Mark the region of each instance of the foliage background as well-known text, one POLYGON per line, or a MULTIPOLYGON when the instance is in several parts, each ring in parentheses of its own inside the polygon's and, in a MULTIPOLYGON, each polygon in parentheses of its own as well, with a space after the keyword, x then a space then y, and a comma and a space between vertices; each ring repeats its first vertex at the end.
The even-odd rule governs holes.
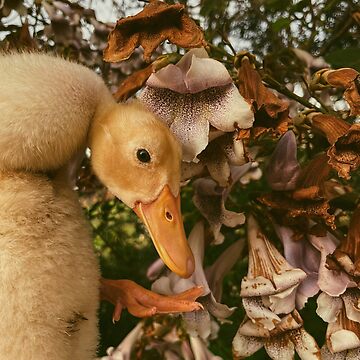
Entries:
MULTIPOLYGON (((360 54, 359 39, 360 7, 357 0, 340 1, 334 0, 217 0, 186 0, 180 2, 186 5, 191 16, 196 19, 205 31, 206 39, 212 46, 213 56, 227 65, 231 64, 233 55, 239 50, 247 50, 256 55, 259 62, 263 65, 262 74, 273 82, 275 89, 278 85, 295 84, 299 88, 306 80, 306 64, 295 56, 290 48, 301 48, 315 56, 323 56, 332 67, 352 67, 360 71, 360 54)), ((80 62, 100 73, 113 91, 132 72, 145 66, 139 50, 129 60, 119 64, 109 64, 102 61, 102 52, 106 45, 108 33, 113 27, 112 21, 123 16, 136 13, 144 6, 144 2, 128 1, 102 1, 0 0, 0 50, 23 49, 36 49, 57 53, 80 62)), ((157 257, 155 250, 144 229, 130 209, 111 197, 93 176, 87 160, 85 160, 78 182, 78 189, 85 212, 94 230, 94 246, 99 257, 103 276, 109 278, 129 278, 148 288, 150 284, 146 277, 147 268, 157 257)), ((231 319, 234 323, 221 326, 220 335, 210 346, 211 350, 225 359, 231 359, 231 342, 244 314, 240 306, 239 291, 241 279, 248 269, 246 257, 225 277, 223 303, 232 306, 239 306, 231 319)), ((103 302, 100 312, 101 343, 98 354, 103 356, 107 347, 117 345, 139 320, 124 312, 118 324, 111 323, 112 306, 103 302)), ((261 179, 238 187, 227 203, 227 208, 240 211, 256 205, 256 196, 269 190, 265 181, 261 179)), ((324 340, 325 325, 319 317, 314 318, 315 302, 310 300, 301 314, 305 321, 305 327, 316 339, 321 347, 324 340)), ((188 186, 182 190, 182 206, 187 234, 201 215, 192 203, 192 187, 188 186)), ((245 235, 242 227, 235 230, 223 228, 226 241, 222 245, 208 249, 205 262, 212 263, 226 246, 245 235)), ((300 159, 304 162, 326 146, 321 138, 311 138, 312 146, 308 146, 310 137, 304 132, 300 159)), ((265 137, 259 140, 265 160, 276 145, 271 138, 265 137)), ((350 184, 356 191, 360 185, 359 177, 354 175, 350 184)), ((179 51, 173 46, 165 43, 158 51, 179 51)), ((309 101, 314 94, 299 91, 299 96, 309 101)), ((353 209, 354 199, 341 199, 349 209, 353 209)), ((266 359, 267 355, 262 349, 252 359, 266 359)), ((339 231, 344 231, 348 220, 343 217, 343 223, 338 224, 339 231)), ((270 237, 276 241, 275 235, 270 232, 270 237)), ((147 358, 158 358, 150 353, 147 358)), ((266 161, 259 165, 264 169, 266 161)))

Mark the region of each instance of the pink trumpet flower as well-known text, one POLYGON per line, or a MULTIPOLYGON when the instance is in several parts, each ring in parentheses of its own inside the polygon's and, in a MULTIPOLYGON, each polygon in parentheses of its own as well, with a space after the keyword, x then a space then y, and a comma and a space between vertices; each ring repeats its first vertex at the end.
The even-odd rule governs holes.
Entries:
POLYGON ((250 106, 239 93, 224 65, 214 59, 210 59, 204 47, 191 50, 175 65, 171 64, 150 76, 145 87, 140 96, 140 100, 163 120, 181 143, 183 148, 183 160, 198 162, 197 155, 205 149, 209 140, 209 130, 211 125, 215 128, 225 132, 232 132, 238 128, 251 128, 254 118, 250 106))

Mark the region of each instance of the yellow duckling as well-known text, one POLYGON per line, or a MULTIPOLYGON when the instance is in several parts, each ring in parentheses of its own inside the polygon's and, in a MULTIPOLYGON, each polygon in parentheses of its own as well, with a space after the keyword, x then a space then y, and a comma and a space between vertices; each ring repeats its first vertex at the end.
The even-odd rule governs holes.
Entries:
MULTIPOLYGON (((96 312, 99 304, 100 275, 97 260, 92 248, 90 232, 70 181, 80 163, 86 146, 91 148, 93 169, 113 194, 135 210, 147 226, 159 254, 170 269, 184 277, 190 276, 194 269, 194 259, 185 237, 181 218, 179 198, 180 150, 177 142, 165 126, 139 104, 117 104, 99 76, 83 66, 43 54, 0 54, 0 360, 16 359, 21 360, 87 360, 95 358, 98 336, 96 312)), ((118 319, 123 306, 137 316, 146 316, 159 312, 196 310, 200 305, 194 301, 202 289, 191 290, 174 298, 165 298, 150 292, 127 280, 102 280, 101 282, 102 297, 116 304, 114 317, 118 319)))

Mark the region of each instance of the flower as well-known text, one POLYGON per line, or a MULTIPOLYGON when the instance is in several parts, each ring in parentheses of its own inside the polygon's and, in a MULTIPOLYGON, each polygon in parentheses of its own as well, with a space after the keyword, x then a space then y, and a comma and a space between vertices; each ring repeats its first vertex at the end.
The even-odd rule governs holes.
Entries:
POLYGON ((222 134, 210 142, 207 147, 198 157, 199 161, 198 163, 190 162, 183 162, 182 167, 182 181, 187 180, 196 175, 203 173, 206 167, 211 177, 221 186, 225 187, 229 185, 233 179, 231 172, 231 166, 241 166, 247 162, 244 145, 242 140, 237 140, 235 135, 231 133, 222 134))
POLYGON ((329 213, 330 206, 325 191, 325 184, 330 173, 330 167, 327 161, 328 159, 326 154, 320 153, 313 159, 303 169, 299 169, 296 158, 296 154, 297 150, 295 137, 291 135, 286 135, 283 140, 279 141, 270 162, 267 172, 267 177, 269 184, 275 191, 264 195, 259 198, 262 203, 276 210, 286 218, 322 218, 328 226, 335 229, 335 216, 329 213), (282 171, 282 175, 278 173, 280 166, 287 171, 282 171), (287 165, 287 161, 291 162, 287 165))
POLYGON ((190 17, 186 14, 184 5, 180 4, 169 5, 161 1, 154 0, 150 0, 150 3, 140 12, 134 16, 130 16, 118 20, 115 28, 110 34, 108 40, 108 45, 104 52, 104 60, 110 62, 116 62, 128 59, 137 47, 141 45, 144 50, 144 60, 149 61, 152 54, 159 45, 166 40, 185 48, 189 48, 203 46, 205 43, 203 32, 190 17))
POLYGON ((140 100, 166 123, 183 146, 183 160, 188 162, 193 161, 198 162, 196 156, 205 149, 208 143, 210 125, 224 132, 231 132, 239 128, 250 128, 254 120, 250 106, 239 93, 225 67, 218 61, 209 58, 204 48, 191 50, 175 65, 170 64, 148 78, 146 87, 140 95, 140 100))
POLYGON ((227 318, 233 313, 234 309, 220 303, 222 277, 235 264, 241 253, 245 242, 240 240, 230 246, 218 259, 210 269, 204 270, 203 267, 204 247, 205 243, 204 234, 204 226, 202 222, 198 222, 191 231, 188 240, 195 259, 195 270, 192 276, 188 279, 184 279, 171 272, 166 276, 161 277, 153 283, 152 290, 161 294, 172 295, 193 288, 194 286, 202 286, 204 290, 203 295, 197 300, 204 306, 203 310, 181 314, 186 324, 186 329, 191 336, 199 336, 203 339, 207 339, 211 334, 211 321, 210 314, 221 321, 227 318), (217 297, 215 299, 214 293, 217 297), (212 287, 209 286, 209 282, 212 287))
POLYGON ((142 322, 139 322, 116 348, 110 346, 107 350, 107 356, 102 357, 101 360, 131 360, 131 354, 136 342, 140 339, 143 333, 142 322))
POLYGON ((360 299, 359 276, 360 249, 358 245, 360 240, 359 220, 360 222, 360 206, 358 206, 353 215, 350 223, 347 236, 341 243, 331 256, 329 255, 327 260, 328 266, 343 274, 348 280, 345 287, 346 291, 342 292, 339 297, 329 296, 332 295, 324 292, 320 294, 317 300, 318 305, 317 312, 322 319, 329 323, 327 328, 326 345, 322 350, 324 354, 324 358, 328 358, 333 354, 339 354, 338 358, 350 359, 360 352, 360 299))
POLYGON ((243 213, 237 213, 226 209, 225 204, 226 198, 230 190, 229 188, 219 188, 214 180, 210 178, 200 178, 193 182, 194 191, 193 202, 210 224, 210 228, 214 237, 213 244, 220 244, 224 241, 224 237, 220 231, 223 224, 230 227, 234 227, 243 224, 245 221, 245 217, 243 213))
POLYGON ((267 182, 273 190, 279 191, 294 190, 300 173, 300 166, 297 160, 297 147, 295 135, 292 131, 287 131, 280 139, 273 153, 267 168, 266 175, 267 182))
POLYGON ((323 347, 321 352, 324 359, 333 359, 336 355, 336 359, 358 359, 360 352, 360 312, 359 305, 360 291, 357 289, 349 289, 340 298, 332 297, 323 292, 318 298, 318 307, 317 311, 318 315, 328 322, 329 322, 326 335, 326 343, 323 347))
POLYGON ((349 68, 339 68, 341 69, 332 70, 326 69, 320 70, 316 73, 314 75, 311 85, 312 89, 321 89, 325 87, 332 86, 338 88, 345 88, 344 95, 343 95, 350 107, 350 115, 360 115, 360 105, 359 107, 360 96, 357 82, 359 78, 359 73, 355 69, 349 68))
POLYGON ((233 353, 235 359, 243 359, 250 356, 264 346, 267 353, 271 359, 277 360, 279 359, 290 360, 294 358, 295 349, 301 360, 320 360, 320 350, 312 336, 305 331, 303 327, 303 320, 295 309, 293 312, 282 317, 272 330, 264 328, 258 323, 255 323, 246 317, 240 326, 233 340, 233 353))
POLYGON ((287 261, 293 266, 301 269, 308 275, 299 286, 296 295, 296 304, 298 309, 302 309, 306 303, 309 297, 316 295, 320 289, 328 294, 332 296, 337 296, 343 293, 346 289, 350 281, 349 277, 344 273, 329 269, 326 264, 327 256, 335 250, 339 242, 335 237, 328 232, 325 232, 324 236, 318 236, 310 233, 309 228, 302 232, 302 236, 299 240, 296 236, 295 232, 292 228, 275 224, 275 229, 284 247, 284 255, 287 261))
POLYGON ((291 266, 279 252, 276 248, 260 231, 257 223, 253 216, 248 216, 248 236, 249 262, 248 275, 242 279, 240 297, 241 295, 244 308, 249 319, 255 324, 261 325, 265 329, 269 331, 273 330, 277 323, 281 322, 280 314, 290 314, 295 308, 295 296, 297 288, 306 277, 306 273, 302 270, 291 266))
MULTIPOLYGON (((254 138, 256 138, 265 133, 269 132, 274 135, 281 135, 286 132, 288 128, 288 124, 291 120, 289 117, 289 104, 276 96, 276 94, 266 87, 263 83, 260 75, 255 68, 254 63, 254 56, 246 52, 238 54, 235 63, 238 67, 238 72, 239 90, 242 96, 251 104, 255 114, 255 118, 254 125, 250 132, 254 138)), ((239 138, 246 138, 250 136, 249 131, 240 131, 239 138)))

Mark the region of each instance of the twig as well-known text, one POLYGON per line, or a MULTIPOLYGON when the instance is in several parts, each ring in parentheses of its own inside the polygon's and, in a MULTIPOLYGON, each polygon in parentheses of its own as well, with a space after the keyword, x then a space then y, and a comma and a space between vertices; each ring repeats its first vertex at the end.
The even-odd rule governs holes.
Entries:
POLYGON ((326 113, 326 110, 321 106, 320 108, 315 105, 311 103, 307 100, 297 95, 291 91, 283 85, 266 73, 262 78, 267 83, 274 89, 286 96, 298 102, 308 108, 313 108, 323 113, 326 113))

